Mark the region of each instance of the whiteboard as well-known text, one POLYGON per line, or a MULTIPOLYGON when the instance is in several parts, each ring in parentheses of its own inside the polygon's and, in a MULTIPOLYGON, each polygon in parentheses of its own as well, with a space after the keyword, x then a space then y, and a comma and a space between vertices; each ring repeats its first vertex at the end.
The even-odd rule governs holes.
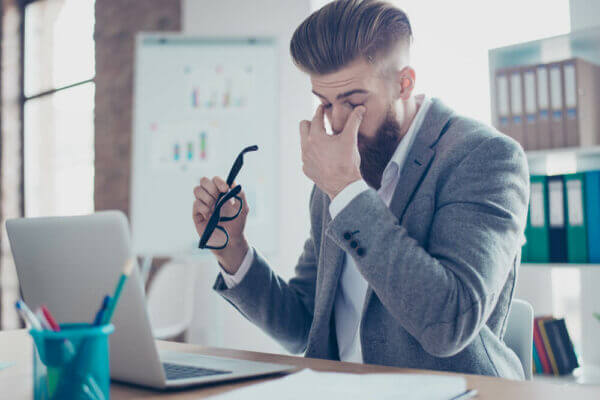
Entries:
POLYGON ((136 47, 130 210, 133 248, 135 254, 150 256, 201 255, 210 251, 197 249, 199 238, 192 221, 193 190, 203 176, 220 176, 225 179, 238 153, 246 146, 257 144, 260 150, 244 155, 244 165, 236 180, 246 194, 250 209, 245 229, 246 236, 253 245, 267 253, 277 249, 278 181, 278 128, 279 104, 277 42, 271 38, 215 38, 168 34, 143 33, 137 36, 136 47))

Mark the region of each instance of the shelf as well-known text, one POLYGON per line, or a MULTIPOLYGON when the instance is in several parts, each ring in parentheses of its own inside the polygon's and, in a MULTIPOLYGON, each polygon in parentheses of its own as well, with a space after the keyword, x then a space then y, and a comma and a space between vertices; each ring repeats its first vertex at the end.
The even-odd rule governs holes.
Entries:
POLYGON ((566 34, 541 39, 502 47, 489 50, 489 56, 494 68, 505 68, 517 65, 524 65, 550 62, 573 57, 580 57, 596 63, 600 63, 600 28, 595 27, 587 29, 574 31, 566 34))
POLYGON ((522 267, 533 268, 576 268, 587 269, 591 268, 593 269, 600 268, 600 264, 596 264, 590 263, 586 264, 564 263, 533 263, 525 262, 520 264, 522 267))
POLYGON ((555 175, 589 171, 600 170, 600 146, 589 146, 587 147, 579 147, 563 148, 543 150, 527 151, 526 154, 529 166, 530 174, 535 175, 555 175))
POLYGON ((579 147, 561 148, 541 150, 532 150, 526 151, 527 158, 531 161, 550 156, 558 156, 575 154, 577 157, 600 156, 600 146, 591 146, 587 147, 579 147))
POLYGON ((562 376, 535 374, 533 376, 533 381, 541 381, 559 384, 570 384, 593 385, 600 385, 600 366, 594 365, 586 365, 578 368, 571 374, 562 376))

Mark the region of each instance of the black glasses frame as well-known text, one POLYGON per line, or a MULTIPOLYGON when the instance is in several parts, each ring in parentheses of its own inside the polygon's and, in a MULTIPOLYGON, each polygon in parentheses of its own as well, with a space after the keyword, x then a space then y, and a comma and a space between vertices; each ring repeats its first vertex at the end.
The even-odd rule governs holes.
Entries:
MULTIPOLYGON (((241 190, 241 185, 237 185, 236 187, 227 192, 219 194, 214 210, 201 237, 198 248, 203 249, 222 249, 226 247, 229 240, 229 236, 226 230, 217 224, 220 222, 230 221, 238 217, 243 207, 243 201, 238 195, 241 190), (232 198, 238 199, 239 207, 236 213, 232 216, 221 216, 220 213, 223 206, 232 198), (206 244, 212 235, 215 229, 221 230, 225 235, 226 239, 224 245, 220 246, 211 246, 206 244)), ((243 149, 237 157, 228 175, 226 182, 230 188, 239 173, 243 165, 243 157, 245 153, 258 150, 257 144, 243 149)))

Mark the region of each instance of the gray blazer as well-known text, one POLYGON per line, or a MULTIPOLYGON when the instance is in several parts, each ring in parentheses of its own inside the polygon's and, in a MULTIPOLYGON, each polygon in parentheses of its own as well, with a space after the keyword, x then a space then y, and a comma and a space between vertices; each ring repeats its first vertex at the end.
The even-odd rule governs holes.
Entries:
POLYGON ((266 260, 256 253, 250 269, 240 284, 228 290, 220 274, 213 288, 249 319, 293 353, 305 352, 305 356, 338 360, 333 308, 345 251, 353 257, 359 270, 369 285, 361 316, 360 333, 363 358, 366 363, 489 375, 523 380, 524 374, 519 360, 503 341, 507 317, 514 291, 529 197, 529 179, 526 157, 518 143, 488 126, 455 114, 438 100, 434 99, 408 155, 389 209, 372 187, 359 194, 332 220, 328 209, 330 201, 327 195, 315 186, 310 197, 311 232, 295 269, 295 276, 287 283, 273 272, 266 260), (350 245, 352 239, 360 243, 354 249, 350 245))

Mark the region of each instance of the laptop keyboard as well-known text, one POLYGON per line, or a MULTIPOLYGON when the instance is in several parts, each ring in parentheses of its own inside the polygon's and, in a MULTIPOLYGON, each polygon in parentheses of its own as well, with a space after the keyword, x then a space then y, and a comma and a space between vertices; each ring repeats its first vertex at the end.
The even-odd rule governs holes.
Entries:
POLYGON ((172 380, 185 379, 209 376, 225 374, 231 373, 231 371, 217 370, 208 369, 184 365, 167 363, 162 363, 166 376, 167 380, 172 380))

